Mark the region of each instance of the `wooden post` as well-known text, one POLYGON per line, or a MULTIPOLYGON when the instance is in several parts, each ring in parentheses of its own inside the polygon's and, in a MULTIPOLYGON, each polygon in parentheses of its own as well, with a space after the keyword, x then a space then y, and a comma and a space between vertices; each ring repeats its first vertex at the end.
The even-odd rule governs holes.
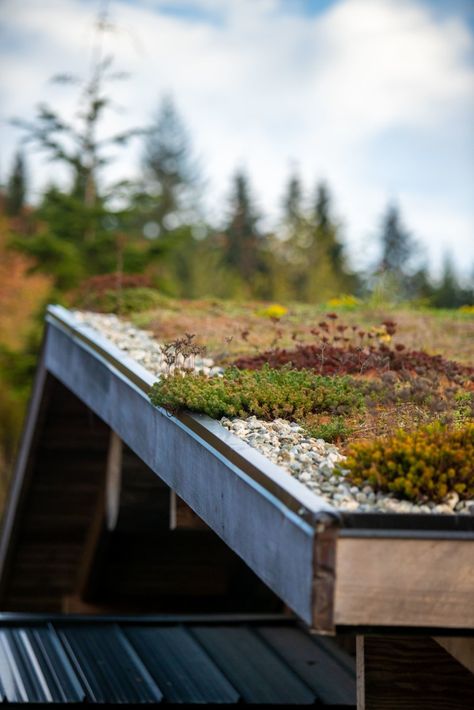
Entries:
POLYGON ((458 662, 432 638, 415 636, 396 637, 382 636, 359 636, 357 640, 357 710, 439 710, 471 710, 474 706, 474 675, 466 668, 458 662))
POLYGON ((107 463, 105 487, 105 500, 107 529, 110 531, 115 529, 118 520, 120 508, 120 502, 122 479, 122 442, 115 432, 111 430, 107 463))
POLYGON ((170 530, 184 529, 193 530, 210 530, 204 522, 174 491, 170 489, 170 530))

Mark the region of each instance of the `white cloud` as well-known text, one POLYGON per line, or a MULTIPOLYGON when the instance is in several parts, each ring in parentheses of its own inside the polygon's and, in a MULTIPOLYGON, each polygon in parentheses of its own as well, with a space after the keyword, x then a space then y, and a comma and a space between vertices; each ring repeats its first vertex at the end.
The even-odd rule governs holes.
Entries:
MULTIPOLYGON (((112 7, 118 30, 112 37, 117 64, 130 70, 131 80, 116 86, 116 99, 127 111, 108 120, 107 130, 148 122, 163 91, 172 90, 191 132, 210 181, 210 208, 221 213, 231 171, 239 164, 249 168, 263 208, 275 215, 291 160, 296 160, 308 185, 325 176, 333 187, 339 213, 345 216, 347 236, 356 257, 376 228, 387 198, 398 197, 408 225, 417 232, 437 260, 448 243, 457 253, 459 263, 466 264, 466 254, 472 247, 473 207, 455 194, 466 191, 454 169, 449 174, 449 190, 430 201, 428 171, 445 169, 443 154, 437 150, 460 125, 467 137, 454 148, 465 165, 465 153, 474 142, 474 128, 465 128, 474 117, 472 90, 474 71, 467 58, 473 47, 473 36, 459 18, 437 18, 418 0, 338 0, 323 13, 310 17, 288 12, 286 1, 270 0, 194 0, 195 7, 206 11, 200 19, 160 13, 161 2, 117 2, 112 7), (431 136, 433 156, 429 166, 392 155, 383 139, 393 130, 409 131, 411 142, 416 135, 431 136), (387 158, 399 162, 396 180, 386 181, 384 167, 387 158), (209 13, 219 14, 216 22, 208 20, 209 13)), ((3 23, 10 35, 22 40, 15 54, 10 53, 2 87, 4 114, 27 115, 41 97, 67 106, 66 94, 46 83, 47 76, 61 70, 81 71, 90 45, 94 4, 76 0, 45 0, 40 5, 34 0, 3 0, 3 23)), ((12 131, 4 128, 2 168, 4 174, 13 146, 12 131)), ((114 164, 114 175, 129 168, 134 156, 114 164)))

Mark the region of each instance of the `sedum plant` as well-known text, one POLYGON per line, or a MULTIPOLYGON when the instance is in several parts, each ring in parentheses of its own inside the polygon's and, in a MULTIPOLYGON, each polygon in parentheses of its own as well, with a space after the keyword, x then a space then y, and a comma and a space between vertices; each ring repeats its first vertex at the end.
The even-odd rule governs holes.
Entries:
POLYGON ((348 377, 321 377, 309 371, 298 371, 287 368, 275 369, 266 366, 257 371, 248 371, 230 368, 220 376, 211 376, 191 371, 173 373, 155 383, 150 394, 152 403, 175 413, 183 409, 205 413, 214 418, 220 418, 224 416, 245 418, 251 415, 268 420, 279 418, 298 420, 313 412, 327 412, 341 414, 363 406, 363 396, 358 385, 348 377))
POLYGON ((343 468, 349 471, 348 477, 357 487, 368 483, 376 490, 393 493, 411 500, 422 502, 428 500, 440 502, 449 494, 456 493, 462 499, 472 499, 474 495, 474 423, 470 422, 457 429, 449 429, 438 423, 431 424, 412 432, 408 432, 400 430, 390 437, 376 440, 354 443, 350 448, 343 468))

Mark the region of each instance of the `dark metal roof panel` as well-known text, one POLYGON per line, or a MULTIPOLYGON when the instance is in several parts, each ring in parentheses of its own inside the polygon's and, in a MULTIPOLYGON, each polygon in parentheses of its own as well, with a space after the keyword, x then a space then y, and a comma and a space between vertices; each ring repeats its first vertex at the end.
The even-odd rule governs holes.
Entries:
POLYGON ((338 647, 333 655, 331 647, 326 644, 320 644, 320 639, 312 638, 296 627, 269 627, 258 628, 259 635, 279 654, 286 664, 296 672, 315 692, 326 705, 353 706, 356 693, 355 667, 351 672, 337 657, 338 647))
POLYGON ((350 682, 355 674, 345 652, 333 652, 319 644, 289 619, 276 621, 260 619, 234 620, 228 616, 225 621, 212 617, 198 620, 184 617, 156 618, 87 617, 58 618, 6 615, 0 622, 0 701, 18 703, 102 703, 229 704, 254 703, 291 706, 313 704, 355 708, 355 692, 350 682))
POLYGON ((161 702, 163 695, 140 658, 117 624, 84 625, 66 625, 58 627, 58 633, 72 659, 78 674, 86 690, 88 701, 103 703, 134 703, 161 702))
POLYGON ((85 697, 80 684, 62 647, 53 630, 43 627, 34 627, 30 628, 14 628, 0 630, 0 673, 4 699, 11 702, 82 702, 85 697))
POLYGON ((275 704, 313 704, 317 698, 315 693, 301 680, 251 628, 246 626, 228 627, 195 626, 191 629, 193 634, 232 683, 247 703, 275 704))
POLYGON ((163 692, 165 702, 184 703, 238 703, 239 694, 203 649, 183 626, 173 625, 174 626, 150 627, 134 626, 125 628, 125 632, 163 692))

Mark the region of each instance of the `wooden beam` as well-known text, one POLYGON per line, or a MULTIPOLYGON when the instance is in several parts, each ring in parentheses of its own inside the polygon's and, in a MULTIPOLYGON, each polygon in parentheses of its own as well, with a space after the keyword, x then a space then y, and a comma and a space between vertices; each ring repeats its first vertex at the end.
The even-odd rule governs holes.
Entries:
MULTIPOLYGON (((78 573, 77 596, 81 599, 89 602, 95 600, 104 583, 104 570, 107 565, 107 558, 113 535, 117 533, 134 536, 138 535, 147 536, 152 535, 161 529, 166 529, 166 522, 163 518, 163 498, 168 499, 169 489, 126 447, 116 432, 110 430, 109 442, 103 487, 98 496, 95 512, 92 517, 78 573)), ((146 545, 146 539, 143 539, 142 545, 146 545)))
POLYGON ((414 636, 400 637, 378 636, 358 637, 357 646, 358 710, 440 710, 472 710, 474 703, 474 676, 431 638, 414 636))
POLYGON ((63 597, 62 610, 63 614, 101 615, 110 614, 116 610, 108 604, 108 606, 92 604, 86 602, 77 596, 69 595, 63 597))
POLYGON ((366 710, 365 697, 365 675, 364 652, 364 637, 359 634, 356 638, 356 686, 357 710, 366 710))
MULTIPOLYGON (((72 596, 86 602, 93 602, 100 586, 101 572, 101 567, 107 555, 111 534, 107 528, 105 497, 105 491, 102 491, 99 495, 83 549, 81 558, 78 565, 77 582, 75 592, 72 596)), ((66 602, 63 598, 63 607, 66 602)), ((68 594, 67 599, 72 598, 68 594)))
POLYGON ((8 492, 3 517, 0 541, 0 600, 3 604, 7 594, 8 578, 19 526, 20 515, 23 508, 27 490, 34 466, 37 444, 42 432, 44 417, 48 407, 50 392, 53 378, 48 374, 45 365, 44 342, 38 363, 17 457, 8 492))
POLYGON ((460 663, 474 674, 474 637, 438 637, 434 639, 440 645, 460 663))
POLYGON ((115 529, 119 517, 122 479, 122 441, 114 431, 111 431, 107 461, 105 484, 105 501, 106 523, 107 528, 110 532, 115 529))
POLYGON ((384 538, 354 538, 344 537, 338 540, 336 558, 335 626, 444 628, 449 629, 474 629, 474 605, 472 601, 474 586, 474 540, 410 539, 384 538))
POLYGON ((209 529, 202 519, 194 512, 192 508, 188 505, 172 490, 170 490, 170 530, 184 529, 189 530, 204 530, 209 529))

